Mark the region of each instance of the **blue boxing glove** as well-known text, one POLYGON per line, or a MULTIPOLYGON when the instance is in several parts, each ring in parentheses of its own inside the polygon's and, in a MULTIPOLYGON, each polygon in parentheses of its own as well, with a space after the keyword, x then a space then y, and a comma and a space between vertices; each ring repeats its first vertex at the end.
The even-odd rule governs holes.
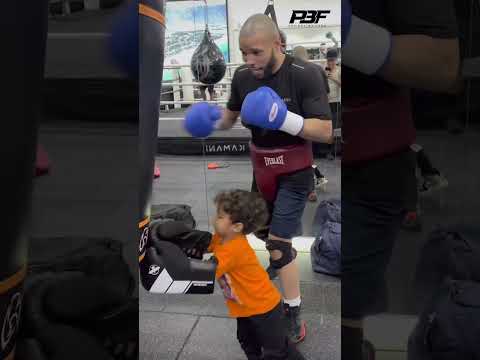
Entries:
POLYGON ((186 131, 190 133, 194 137, 207 137, 215 130, 217 121, 222 117, 221 110, 218 106, 206 103, 207 102, 203 102, 192 105, 189 109, 186 114, 184 123, 184 127, 186 131))
POLYGON ((347 66, 367 75, 376 75, 388 61, 390 56, 392 43, 392 36, 389 31, 375 24, 363 20, 352 14, 352 9, 350 0, 342 0, 341 7, 342 58, 342 64, 347 66))
POLYGON ((303 117, 287 110, 287 106, 275 91, 268 87, 263 86, 247 95, 243 102, 241 110, 241 115, 242 119, 245 123, 266 129, 283 131, 295 136, 299 134, 303 129, 304 119, 303 117))

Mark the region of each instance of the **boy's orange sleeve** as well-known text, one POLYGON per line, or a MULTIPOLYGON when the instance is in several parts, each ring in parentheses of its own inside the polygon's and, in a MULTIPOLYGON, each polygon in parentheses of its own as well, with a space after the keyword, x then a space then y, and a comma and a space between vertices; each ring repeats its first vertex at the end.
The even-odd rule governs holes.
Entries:
POLYGON ((234 252, 235 248, 231 246, 220 246, 220 238, 217 234, 213 234, 211 242, 207 250, 209 252, 213 252, 216 259, 217 259, 218 263, 216 271, 216 278, 220 277, 224 274, 230 271, 235 265, 235 256, 234 252))
POLYGON ((212 237, 210 244, 207 249, 207 252, 213 252, 216 246, 219 244, 220 240, 219 236, 215 234, 213 234, 212 237))

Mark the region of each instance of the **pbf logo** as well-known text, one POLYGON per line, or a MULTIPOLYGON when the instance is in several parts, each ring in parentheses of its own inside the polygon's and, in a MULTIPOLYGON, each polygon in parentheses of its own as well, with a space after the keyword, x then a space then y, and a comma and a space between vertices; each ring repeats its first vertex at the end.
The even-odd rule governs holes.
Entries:
POLYGON ((328 14, 332 12, 329 10, 292 10, 292 15, 290 19, 289 24, 305 24, 309 25, 316 24, 322 19, 326 19, 328 14))

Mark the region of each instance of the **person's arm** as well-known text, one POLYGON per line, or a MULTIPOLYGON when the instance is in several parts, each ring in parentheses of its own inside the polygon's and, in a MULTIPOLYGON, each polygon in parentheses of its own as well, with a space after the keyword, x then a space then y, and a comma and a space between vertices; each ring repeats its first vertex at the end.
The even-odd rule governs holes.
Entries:
POLYGON ((215 252, 214 251, 214 255, 218 262, 216 270, 216 274, 215 276, 217 279, 221 277, 225 274, 231 271, 235 266, 235 256, 231 256, 233 255, 223 249, 215 252))
POLYGON ((317 118, 305 118, 304 121, 303 130, 297 135, 305 139, 316 142, 327 143, 329 144, 333 142, 333 134, 332 121, 324 119, 324 120, 317 118))
POLYGON ((211 241, 208 247, 206 252, 214 252, 216 247, 217 246, 219 242, 219 238, 217 234, 213 234, 212 237, 211 241))
POLYGON ((341 87, 341 75, 339 69, 338 71, 334 73, 330 72, 328 74, 328 79, 332 81, 340 87, 341 87))
POLYGON ((303 87, 301 92, 303 99, 302 106, 305 116, 303 127, 298 136, 311 141, 325 143, 333 143, 333 132, 330 107, 326 90, 325 77, 322 75, 323 69, 319 68, 312 68, 312 71, 306 71, 300 74, 300 79, 303 87))
POLYGON ((390 59, 380 71, 379 75, 386 80, 394 84, 420 89, 432 91, 454 93, 458 90, 459 73, 460 59, 458 39, 438 39, 423 35, 397 35, 392 37, 392 41, 390 59))
POLYGON ((217 130, 227 130, 232 128, 237 120, 240 113, 240 111, 232 111, 227 108, 226 107, 223 111, 221 119, 217 122, 216 127, 217 130))
POLYGON ((455 11, 452 0, 427 0, 423 1, 413 0, 391 0, 386 3, 386 7, 389 20, 388 28, 384 28, 369 22, 355 15, 355 10, 361 10, 360 3, 355 3, 359 8, 353 8, 353 16, 348 0, 342 0, 342 32, 346 39, 342 51, 342 63, 365 74, 379 76, 394 84, 423 90, 454 93, 458 90, 461 82, 459 75, 460 60, 455 11))

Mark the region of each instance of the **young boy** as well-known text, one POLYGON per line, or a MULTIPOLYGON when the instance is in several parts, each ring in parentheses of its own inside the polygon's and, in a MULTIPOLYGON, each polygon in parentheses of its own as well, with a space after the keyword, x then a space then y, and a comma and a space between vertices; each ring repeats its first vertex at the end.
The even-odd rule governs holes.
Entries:
POLYGON ((259 194, 241 190, 219 192, 214 201, 218 210, 212 222, 215 232, 208 250, 213 253, 218 262, 216 277, 223 291, 230 316, 237 319, 237 337, 242 348, 247 356, 248 360, 275 360, 285 359, 306 360, 288 340, 280 293, 270 280, 268 275, 258 260, 254 251, 249 244, 245 234, 251 233, 264 225, 268 217, 266 204, 259 194))

